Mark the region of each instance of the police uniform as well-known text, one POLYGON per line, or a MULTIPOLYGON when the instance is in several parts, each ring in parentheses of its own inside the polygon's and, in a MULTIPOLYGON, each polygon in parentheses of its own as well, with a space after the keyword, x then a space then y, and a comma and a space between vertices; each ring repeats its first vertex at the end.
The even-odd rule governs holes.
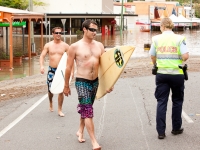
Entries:
POLYGON ((175 34, 171 31, 164 31, 162 34, 154 36, 152 39, 152 43, 151 48, 149 52, 149 54, 156 57, 156 63, 158 68, 156 76, 156 83, 155 98, 157 99, 156 126, 157 131, 159 135, 165 134, 166 124, 166 116, 167 106, 170 90, 171 88, 172 94, 171 98, 172 100, 172 130, 178 130, 181 128, 182 124, 182 117, 181 119, 182 108, 184 97, 184 79, 183 70, 178 67, 179 64, 182 64, 182 57, 181 55, 186 53, 188 52, 185 41, 185 37, 175 34))

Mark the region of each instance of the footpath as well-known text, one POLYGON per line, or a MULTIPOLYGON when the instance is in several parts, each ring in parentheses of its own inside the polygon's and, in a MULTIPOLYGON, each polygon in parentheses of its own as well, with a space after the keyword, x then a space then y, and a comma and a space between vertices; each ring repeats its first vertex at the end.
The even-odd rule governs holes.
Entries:
MULTIPOLYGON (((200 111, 199 107, 200 83, 200 72, 191 72, 189 75, 189 80, 185 82, 185 99, 183 109, 183 121, 184 133, 180 135, 175 136, 171 134, 171 102, 170 98, 168 104, 166 138, 163 140, 158 140, 157 137, 155 117, 156 113, 156 99, 154 98, 155 82, 155 76, 142 76, 131 78, 120 78, 114 87, 114 91, 99 100, 95 101, 94 106, 94 120, 96 137, 103 150, 179 150, 195 150, 200 149, 199 140, 200 142, 200 111)), ((79 124, 79 115, 76 111, 77 101, 77 94, 74 85, 71 86, 72 94, 70 97, 65 97, 63 108, 63 112, 65 113, 65 117, 59 117, 57 114, 57 95, 54 96, 54 112, 48 111, 49 103, 46 93, 42 93, 32 98, 20 101, 5 102, 3 107, 0 110, 0 149, 5 150, 78 150, 88 150, 92 149, 89 136, 86 130, 84 130, 86 142, 84 143, 79 143, 75 134, 76 134, 79 124), (11 109, 14 104, 15 109, 11 109)))

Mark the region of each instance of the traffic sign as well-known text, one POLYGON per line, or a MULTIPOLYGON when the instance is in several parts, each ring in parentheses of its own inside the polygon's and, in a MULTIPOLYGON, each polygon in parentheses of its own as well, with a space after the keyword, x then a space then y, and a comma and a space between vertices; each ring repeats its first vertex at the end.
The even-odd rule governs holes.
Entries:
MULTIPOLYGON (((13 27, 21 27, 26 26, 26 22, 24 21, 22 22, 14 22, 12 23, 13 27)), ((0 22, 0 27, 9 27, 10 25, 10 23, 8 22, 0 22)))

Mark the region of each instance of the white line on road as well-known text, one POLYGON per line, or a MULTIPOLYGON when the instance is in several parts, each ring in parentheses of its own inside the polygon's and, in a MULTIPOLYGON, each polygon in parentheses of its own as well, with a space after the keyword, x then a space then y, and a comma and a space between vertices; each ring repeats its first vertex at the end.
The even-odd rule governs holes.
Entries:
POLYGON ((98 131, 97 138, 99 141, 102 134, 104 125, 104 120, 106 107, 107 95, 105 95, 104 98, 104 103, 101 116, 99 122, 99 126, 98 131))
POLYGON ((45 99, 46 99, 48 95, 47 94, 45 95, 33 105, 28 109, 21 115, 6 127, 0 132, 0 137, 1 137, 8 131, 13 127, 27 115, 35 108, 45 99))
MULTIPOLYGON (((182 115, 187 122, 190 123, 194 123, 192 119, 183 111, 185 110, 182 110, 182 115)), ((169 99, 169 100, 173 101, 171 99, 171 93, 169 99)))
POLYGON ((192 119, 183 111, 185 110, 182 110, 182 115, 188 123, 194 123, 192 119))
POLYGON ((132 91, 132 89, 130 85, 128 84, 130 83, 127 83, 131 93, 131 95, 135 105, 138 117, 140 121, 142 133, 143 133, 145 142, 148 150, 150 149, 147 141, 146 135, 144 130, 144 126, 139 112, 138 107, 135 100, 134 95, 132 91))

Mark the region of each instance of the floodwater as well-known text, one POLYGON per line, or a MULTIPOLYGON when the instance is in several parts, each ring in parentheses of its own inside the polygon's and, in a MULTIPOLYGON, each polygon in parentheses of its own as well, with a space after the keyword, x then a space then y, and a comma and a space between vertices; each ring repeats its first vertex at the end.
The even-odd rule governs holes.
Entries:
MULTIPOLYGON (((149 51, 144 51, 144 44, 151 44, 151 37, 155 35, 162 33, 158 31, 144 32, 140 32, 138 27, 137 29, 127 31, 123 33, 122 37, 121 37, 119 32, 118 32, 113 36, 106 35, 106 36, 97 35, 95 40, 102 42, 104 46, 109 47, 111 47, 123 45, 130 45, 135 47, 135 50, 132 56, 133 57, 149 57, 148 52, 149 51)), ((30 61, 28 58, 24 58, 21 64, 15 65, 17 64, 14 64, 14 68, 13 70, 9 70, 9 68, 4 68, 0 67, 0 81, 23 77, 30 76, 37 74, 40 74, 39 57, 39 55, 32 57, 30 61)), ((176 34, 180 34, 185 36, 186 38, 186 42, 187 46, 190 51, 190 55, 200 55, 200 29, 195 29, 191 30, 187 29, 184 31, 174 31, 176 34)), ((23 47, 23 40, 22 35, 18 35, 13 37, 13 47, 14 51, 22 51, 25 55, 27 52, 27 37, 24 38, 24 50, 23 47)), ((41 50, 40 37, 34 37, 35 47, 36 52, 39 54, 41 53, 41 50)), ((66 35, 65 40, 70 46, 70 44, 75 42, 78 40, 76 36, 67 37, 66 35)), ((4 49, 5 50, 5 38, 1 37, 0 38, 0 50, 4 49)), ((49 37, 44 37, 44 44, 47 40, 47 42, 53 38, 49 37)), ((46 58, 45 65, 47 68, 48 66, 48 58, 46 58)))

